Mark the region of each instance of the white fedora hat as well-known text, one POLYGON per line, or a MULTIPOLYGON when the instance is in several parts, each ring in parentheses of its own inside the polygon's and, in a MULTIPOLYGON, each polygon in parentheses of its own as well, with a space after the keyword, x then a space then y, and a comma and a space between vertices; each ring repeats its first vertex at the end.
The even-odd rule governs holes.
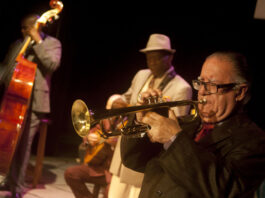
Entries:
POLYGON ((175 51, 175 49, 171 49, 171 47, 170 38, 168 36, 161 34, 151 34, 147 43, 146 48, 140 50, 140 52, 144 52, 143 53, 150 51, 161 50, 169 51, 167 52, 174 53, 175 51))

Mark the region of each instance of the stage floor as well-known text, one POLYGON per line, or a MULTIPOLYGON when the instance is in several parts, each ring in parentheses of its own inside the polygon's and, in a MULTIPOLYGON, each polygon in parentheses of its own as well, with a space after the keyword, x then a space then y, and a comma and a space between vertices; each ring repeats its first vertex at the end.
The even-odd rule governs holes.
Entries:
MULTIPOLYGON (((49 157, 45 157, 43 165, 43 169, 42 176, 37 187, 32 189, 31 184, 22 198, 74 198, 74 196, 68 185, 66 183, 64 179, 64 172, 67 167, 77 164, 75 159, 71 158, 49 157)), ((29 167, 27 171, 27 181, 30 185, 33 173, 35 158, 36 157, 32 156, 29 167)), ((0 191, 0 198, 7 198, 11 196, 9 191, 0 191)), ((87 184, 88 188, 92 191, 93 185, 92 184, 87 184)), ((103 194, 100 192, 99 198, 103 198, 103 194)))

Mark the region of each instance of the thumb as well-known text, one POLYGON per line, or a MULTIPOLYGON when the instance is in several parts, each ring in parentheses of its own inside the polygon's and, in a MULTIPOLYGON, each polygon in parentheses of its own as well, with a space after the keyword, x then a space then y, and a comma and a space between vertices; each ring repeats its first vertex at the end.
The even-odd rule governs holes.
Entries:
POLYGON ((177 120, 177 118, 173 110, 169 109, 168 114, 169 112, 169 118, 173 120, 177 120))

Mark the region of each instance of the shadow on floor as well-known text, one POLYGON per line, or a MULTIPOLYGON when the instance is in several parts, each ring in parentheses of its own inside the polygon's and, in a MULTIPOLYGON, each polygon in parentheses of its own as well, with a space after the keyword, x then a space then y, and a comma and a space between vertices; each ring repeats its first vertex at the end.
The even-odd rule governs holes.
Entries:
MULTIPOLYGON (((49 164, 44 163, 43 165, 42 174, 38 183, 37 188, 44 188, 45 183, 46 184, 50 184, 55 182, 57 176, 56 175, 52 170, 58 168, 55 165, 49 164)), ((35 167, 31 162, 28 166, 25 180, 28 185, 31 186, 33 185, 34 171, 35 167)))

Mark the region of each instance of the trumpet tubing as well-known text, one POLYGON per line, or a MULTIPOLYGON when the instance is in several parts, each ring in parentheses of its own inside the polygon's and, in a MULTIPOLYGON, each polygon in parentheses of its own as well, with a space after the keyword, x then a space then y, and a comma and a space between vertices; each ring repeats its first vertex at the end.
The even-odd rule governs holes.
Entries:
MULTIPOLYGON (((139 112, 144 111, 148 111, 156 109, 173 107, 190 105, 194 107, 195 111, 195 113, 192 120, 196 118, 198 115, 198 109, 197 105, 206 103, 206 100, 195 101, 191 100, 174 101, 164 102, 139 106, 133 106, 122 108, 106 110, 99 112, 96 114, 89 110, 86 105, 82 100, 79 99, 73 102, 71 114, 72 118, 72 122, 75 130, 78 135, 82 137, 86 136, 89 132, 90 128, 92 128, 102 120, 108 118, 115 116, 125 116, 130 114, 139 112)), ((111 133, 103 134, 107 137, 117 135, 121 135, 116 133, 111 133)))

